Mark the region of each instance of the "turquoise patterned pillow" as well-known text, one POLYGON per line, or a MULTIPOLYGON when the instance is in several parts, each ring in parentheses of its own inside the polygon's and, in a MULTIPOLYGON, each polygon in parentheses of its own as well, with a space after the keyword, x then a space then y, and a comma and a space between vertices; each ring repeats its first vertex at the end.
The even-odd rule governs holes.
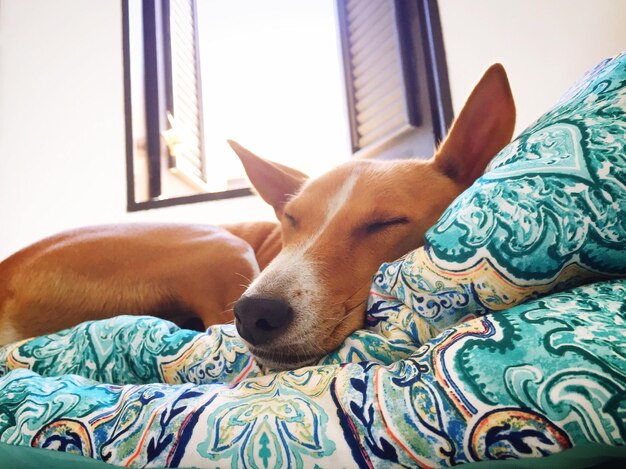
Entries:
POLYGON ((452 204, 426 236, 426 245, 407 256, 403 261, 383 266, 376 281, 379 288, 402 301, 435 328, 434 333, 468 318, 507 308, 553 291, 561 291, 597 278, 626 275, 626 53, 600 64, 566 94, 554 109, 543 116, 496 156, 483 176, 452 204))

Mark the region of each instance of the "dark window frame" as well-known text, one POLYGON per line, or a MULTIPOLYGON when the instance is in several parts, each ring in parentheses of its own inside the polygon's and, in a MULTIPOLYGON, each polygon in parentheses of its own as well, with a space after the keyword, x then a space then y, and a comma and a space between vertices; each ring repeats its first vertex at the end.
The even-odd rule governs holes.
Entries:
POLYGON ((454 117, 443 36, 437 0, 417 0, 417 10, 420 23, 421 42, 424 51, 428 91, 430 99, 433 128, 436 143, 439 144, 445 137, 454 117))
MULTIPOLYGON (((163 198, 161 192, 164 155, 168 155, 165 161, 172 162, 160 133, 165 129, 166 110, 172 106, 171 69, 171 62, 167 56, 168 47, 163 47, 169 33, 167 17, 169 0, 122 0, 123 33, 124 84, 125 90, 127 209, 130 212, 177 205, 225 199, 253 195, 252 189, 248 188, 163 198), (142 80, 145 106, 141 111, 145 120, 145 145, 148 156, 148 184, 149 200, 137 201, 135 191, 135 158, 136 144, 133 133, 133 111, 131 88, 131 29, 138 26, 132 23, 129 4, 134 1, 142 4, 143 53, 144 63, 142 80)), ((444 138, 453 117, 444 46, 437 4, 437 0, 393 0, 397 11, 396 18, 401 39, 401 47, 403 55, 403 72, 407 86, 408 108, 411 125, 418 127, 426 108, 430 108, 430 117, 435 145, 444 138), (423 64, 422 78, 425 72, 426 90, 419 88, 415 69, 423 64), (425 63, 416 64, 418 54, 425 63)), ((346 95, 350 96, 350 80, 346 80, 346 95)), ((353 119, 353 109, 348 101, 348 115, 353 119)), ((346 40, 342 38, 341 48, 346 48, 346 40)), ((350 125, 352 137, 354 143, 354 126, 350 125)), ((344 74, 347 69, 344 61, 344 74)))

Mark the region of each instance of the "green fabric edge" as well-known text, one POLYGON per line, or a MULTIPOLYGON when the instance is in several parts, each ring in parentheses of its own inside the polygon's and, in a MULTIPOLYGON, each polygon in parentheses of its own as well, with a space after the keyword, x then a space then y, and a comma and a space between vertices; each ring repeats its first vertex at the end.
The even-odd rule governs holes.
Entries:
POLYGON ((26 446, 16 446, 0 442, 0 468, 21 469, 84 469, 104 469, 117 468, 126 469, 121 466, 106 463, 99 460, 65 452, 26 446))
MULTIPOLYGON (((560 468, 573 469, 596 467, 614 467, 617 461, 626 461, 626 447, 613 447, 601 445, 582 445, 566 451, 543 458, 535 458, 501 461, 486 461, 464 465, 463 468, 471 468, 475 467, 480 469, 489 468, 545 468, 556 469, 560 468)), ((69 453, 24 446, 15 446, 0 442, 0 466, 15 469, 70 469, 74 468, 103 469, 122 466, 112 465, 93 459, 69 453)))
POLYGON ((559 469, 578 469, 598 467, 602 467, 613 468, 618 461, 626 461, 626 447, 616 446, 609 446, 597 444, 588 444, 571 448, 571 449, 542 458, 536 458, 520 459, 501 461, 482 461, 462 466, 481 469, 496 468, 504 467, 506 468, 559 469))

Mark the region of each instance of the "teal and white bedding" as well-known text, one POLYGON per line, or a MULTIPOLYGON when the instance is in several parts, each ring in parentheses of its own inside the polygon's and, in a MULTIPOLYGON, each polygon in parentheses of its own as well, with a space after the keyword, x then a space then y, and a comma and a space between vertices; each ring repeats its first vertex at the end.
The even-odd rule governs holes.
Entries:
POLYGON ((486 460, 533 458, 539 463, 572 454, 581 462, 588 455, 626 457, 626 242, 626 54, 599 64, 552 109, 496 156, 485 175, 456 200, 427 235, 427 244, 396 262, 383 265, 374 279, 368 307, 367 328, 351 335, 340 348, 315 366, 278 374, 258 368, 231 325, 212 327, 205 333, 186 331, 158 318, 126 316, 86 323, 65 331, 0 348, 0 450, 32 447, 71 453, 121 466, 162 467, 439 467, 486 460))

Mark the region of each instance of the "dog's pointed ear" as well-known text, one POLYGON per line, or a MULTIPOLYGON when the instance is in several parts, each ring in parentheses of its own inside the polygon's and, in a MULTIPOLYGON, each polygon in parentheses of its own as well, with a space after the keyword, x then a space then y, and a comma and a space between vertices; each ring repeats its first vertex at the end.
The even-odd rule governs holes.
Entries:
POLYGON ((480 176, 491 159, 510 142, 514 131, 516 114, 514 101, 505 69, 501 64, 494 64, 485 73, 473 90, 463 108, 451 127, 447 137, 439 148, 435 156, 435 165, 456 182, 464 186, 469 186, 480 176))
POLYGON ((285 204, 299 189, 308 177, 299 171, 284 165, 261 158, 234 141, 228 139, 228 143, 238 156, 241 161, 248 176, 254 188, 263 199, 274 208, 279 217, 281 213, 285 204))

